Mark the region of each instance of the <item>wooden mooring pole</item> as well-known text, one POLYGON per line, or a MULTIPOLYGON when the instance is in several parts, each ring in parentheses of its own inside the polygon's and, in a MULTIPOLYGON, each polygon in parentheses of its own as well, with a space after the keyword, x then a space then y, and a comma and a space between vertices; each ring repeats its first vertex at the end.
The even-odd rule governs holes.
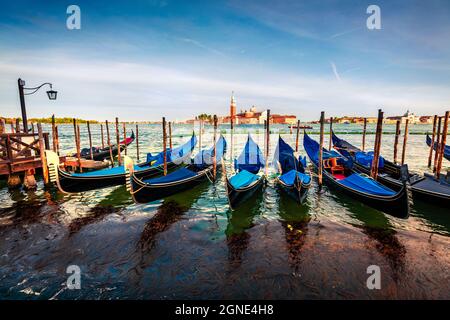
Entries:
POLYGON ((267 110, 266 130, 266 158, 265 173, 267 177, 268 171, 268 162, 270 147, 269 149, 270 143, 270 109, 267 110))
POLYGON ((318 161, 318 177, 319 191, 322 187, 323 179, 323 152, 324 136, 324 132, 325 112, 323 111, 321 112, 320 121, 320 133, 318 161))
POLYGON ((394 143, 394 154, 393 159, 395 164, 397 163, 398 149, 398 145, 399 139, 401 132, 400 128, 401 126, 401 121, 397 119, 396 124, 395 138, 394 143))
POLYGON ((120 138, 119 127, 119 122, 118 117, 116 117, 115 122, 116 136, 116 140, 118 151, 118 163, 120 167, 122 163, 121 158, 120 138))
POLYGON ((371 177, 375 180, 377 180, 379 167, 379 161, 381 144, 382 134, 383 113, 381 109, 379 109, 378 112, 378 117, 376 131, 375 143, 374 148, 374 153, 371 168, 371 177))
POLYGON ((114 167, 114 159, 113 155, 111 142, 110 137, 110 135, 108 121, 107 119, 105 122, 107 137, 107 142, 109 150, 111 163, 112 167, 114 167))
POLYGON ((362 145, 362 151, 365 151, 366 133, 367 125, 367 118, 364 118, 363 130, 362 145))
POLYGON ((434 115, 433 120, 433 129, 432 134, 430 147, 428 161, 428 166, 430 169, 431 165, 433 152, 435 142, 436 132, 437 119, 437 115, 434 115))
POLYGON ((330 130, 329 135, 329 146, 328 150, 331 151, 332 149, 332 131, 333 121, 333 117, 330 117, 330 125, 329 132, 330 130))
MULTIPOLYGON (((56 133, 55 126, 56 128, 55 121, 55 117, 53 113, 52 118, 52 142, 53 150, 55 153, 57 149, 56 142, 56 133)), ((34 126, 32 123, 32 128, 34 132, 34 126)))
POLYGON ((172 123, 171 121, 167 124, 169 124, 169 147, 172 151, 172 123))
POLYGON ((297 120, 297 124, 296 137, 296 144, 295 151, 298 152, 299 143, 299 139, 300 125, 300 120, 297 120))
POLYGON ((91 160, 93 160, 93 156, 92 139, 91 135, 90 124, 88 120, 87 122, 88 135, 89 141, 90 152, 90 156, 91 160))
POLYGON ((139 161, 139 128, 137 123, 136 126, 136 147, 137 157, 137 161, 139 161))
POLYGON ((441 136, 441 129, 442 117, 438 117, 438 125, 436 135, 436 147, 434 159, 433 166, 433 172, 436 172, 438 159, 439 153, 438 151, 440 147, 441 141, 440 142, 441 136))
POLYGON ((409 119, 406 119, 404 131, 404 137, 402 151, 402 157, 401 164, 403 165, 405 163, 406 151, 408 135, 409 119))
POLYGON ((56 152, 59 156, 60 151, 59 142, 59 136, 58 127, 56 124, 55 128, 55 132, 56 146, 56 152))
POLYGON ((123 124, 123 135, 125 143, 125 145, 124 152, 126 156, 127 154, 127 145, 126 140, 127 142, 126 138, 127 140, 126 131, 126 126, 125 122, 121 123, 123 124))
POLYGON ((436 170, 435 175, 436 179, 440 179, 440 174, 442 167, 443 156, 445 151, 446 141, 448 130, 448 124, 450 113, 448 110, 445 114, 444 122, 441 137, 441 141, 439 150, 438 161, 436 170))
POLYGON ((203 120, 201 119, 199 119, 199 152, 203 151, 202 150, 202 126, 203 120))
POLYGON ((77 161, 80 172, 82 172, 81 163, 80 145, 79 136, 79 130, 76 128, 78 127, 77 122, 75 118, 73 118, 73 125, 75 142, 76 150, 77 161))
POLYGON ((216 144, 217 132, 217 121, 218 123, 217 115, 214 115, 213 120, 214 125, 213 142, 214 147, 213 150, 213 177, 214 181, 216 180, 217 168, 217 163, 216 159, 217 155, 217 148, 216 144))
POLYGON ((163 141, 163 159, 164 159, 163 163, 164 175, 167 175, 167 144, 166 125, 166 120, 164 116, 162 119, 163 141))
POLYGON ((100 124, 101 132, 101 141, 102 149, 106 148, 105 147, 104 140, 104 135, 103 124, 100 124))

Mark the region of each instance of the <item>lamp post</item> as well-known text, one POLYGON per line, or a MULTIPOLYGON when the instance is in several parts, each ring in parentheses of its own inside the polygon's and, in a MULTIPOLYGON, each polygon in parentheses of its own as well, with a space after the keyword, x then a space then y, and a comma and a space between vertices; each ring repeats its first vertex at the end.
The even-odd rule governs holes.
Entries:
POLYGON ((39 86, 31 88, 26 88, 25 85, 25 81, 19 78, 18 81, 19 94, 22 114, 23 126, 24 132, 28 133, 28 127, 26 111, 25 100, 25 95, 31 95, 35 93, 42 87, 45 85, 49 85, 50 89, 47 93, 49 99, 52 100, 56 100, 57 96, 57 91, 52 90, 52 84, 47 82, 42 84, 39 86), (25 93, 25 90, 28 90, 32 92, 25 93))

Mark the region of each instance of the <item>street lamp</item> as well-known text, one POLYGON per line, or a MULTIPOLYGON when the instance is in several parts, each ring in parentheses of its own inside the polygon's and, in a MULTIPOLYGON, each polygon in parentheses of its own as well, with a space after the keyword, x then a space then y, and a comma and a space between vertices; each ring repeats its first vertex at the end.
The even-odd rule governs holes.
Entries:
POLYGON ((28 128, 27 117, 26 113, 25 100, 24 96, 27 95, 31 95, 35 93, 42 87, 45 85, 49 85, 51 90, 47 91, 47 95, 50 100, 56 100, 57 96, 57 91, 52 90, 52 84, 47 82, 42 84, 39 86, 31 88, 27 88, 23 86, 25 86, 25 81, 19 78, 18 81, 19 94, 20 100, 21 108, 23 123, 24 132, 28 133, 28 128), (32 91, 27 93, 23 91, 27 90, 32 91))

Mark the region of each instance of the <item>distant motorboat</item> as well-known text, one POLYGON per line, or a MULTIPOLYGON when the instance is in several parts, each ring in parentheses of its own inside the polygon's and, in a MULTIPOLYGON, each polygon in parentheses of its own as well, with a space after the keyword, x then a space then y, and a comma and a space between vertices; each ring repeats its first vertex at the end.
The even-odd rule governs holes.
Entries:
POLYGON ((292 125, 288 127, 291 129, 297 129, 297 127, 300 129, 313 129, 313 127, 308 125, 299 126, 299 127, 295 125, 292 125))

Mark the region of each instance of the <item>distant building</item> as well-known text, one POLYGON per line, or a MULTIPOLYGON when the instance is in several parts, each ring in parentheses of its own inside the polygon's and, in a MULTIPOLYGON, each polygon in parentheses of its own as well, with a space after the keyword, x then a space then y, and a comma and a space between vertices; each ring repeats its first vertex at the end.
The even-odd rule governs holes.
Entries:
MULTIPOLYGON (((267 117, 267 111, 258 111, 256 106, 252 106, 249 110, 242 110, 238 113, 236 113, 236 103, 233 92, 231 99, 230 110, 230 115, 223 117, 219 117, 219 122, 224 123, 230 123, 232 118, 235 124, 263 124, 267 117)), ((271 114, 270 119, 270 123, 279 124, 295 124, 297 119, 295 115, 287 115, 271 114)))
POLYGON ((408 120, 408 122, 413 124, 415 123, 419 123, 420 121, 420 117, 417 116, 413 113, 408 110, 407 111, 404 115, 400 116, 387 117, 385 121, 385 123, 394 123, 399 120, 402 124, 406 123, 407 118, 408 120))

